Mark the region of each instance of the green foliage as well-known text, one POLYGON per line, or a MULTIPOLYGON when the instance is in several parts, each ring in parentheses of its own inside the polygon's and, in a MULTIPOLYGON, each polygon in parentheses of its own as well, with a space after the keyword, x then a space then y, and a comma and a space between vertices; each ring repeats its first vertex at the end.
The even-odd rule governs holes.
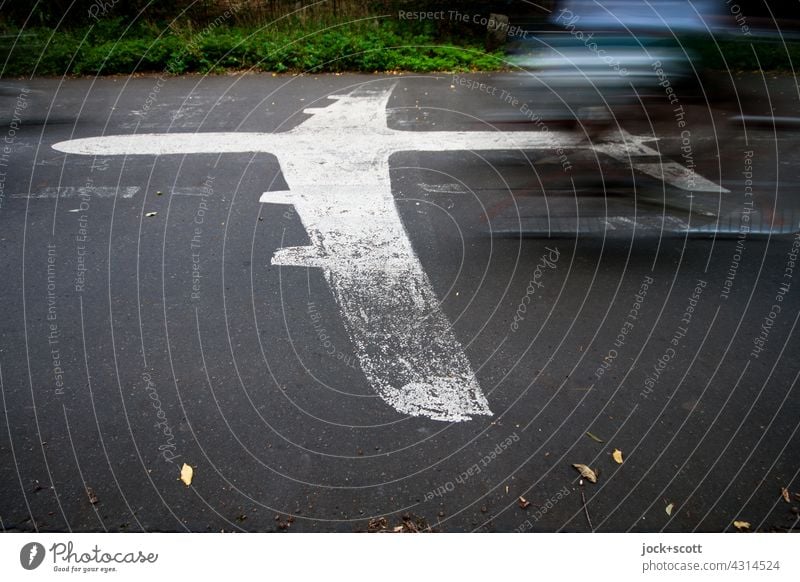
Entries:
MULTIPOLYGON (((317 72, 406 70, 415 72, 489 70, 503 69, 505 65, 503 53, 487 54, 481 44, 468 38, 457 43, 441 41, 431 23, 401 23, 391 19, 342 24, 335 21, 319 24, 283 21, 278 25, 258 28, 221 25, 167 27, 136 21, 132 26, 121 18, 106 18, 88 27, 58 31, 42 28, 28 29, 23 33, 7 26, 0 44, 0 58, 6 63, 0 77, 27 77, 33 75, 62 75, 129 74, 137 72, 202 73, 249 69, 277 72, 317 72)), ((759 62, 764 70, 791 70, 791 64, 800 62, 800 43, 783 44, 779 42, 753 39, 758 61, 754 58, 751 43, 724 39, 715 42, 702 38, 688 40, 684 45, 695 54, 701 66, 720 69, 756 70, 759 62)))
MULTIPOLYGON (((312 0, 278 0, 244 3, 227 0, 53 0, 32 4, 13 1, 0 17, 0 77, 76 74, 82 75, 163 72, 168 74, 217 72, 226 70, 249 69, 277 72, 316 72, 408 70, 413 72, 487 70, 502 69, 505 65, 503 53, 487 54, 483 47, 485 27, 453 20, 399 20, 398 10, 458 10, 465 14, 498 11, 530 17, 531 4, 502 0, 333 0, 323 3, 312 0)), ((800 62, 800 41, 789 41, 787 45, 774 39, 737 39, 721 36, 717 41, 707 38, 686 39, 684 44, 697 58, 697 65, 708 68, 742 70, 793 70, 792 64, 800 62)), ((538 4, 551 5, 550 0, 543 0, 538 4)))
POLYGON ((165 72, 171 74, 190 72, 206 73, 232 69, 252 69, 277 72, 316 72, 408 70, 422 72, 442 70, 489 70, 503 68, 502 54, 487 55, 480 45, 468 44, 461 46, 436 43, 434 30, 425 26, 399 27, 395 21, 369 21, 358 24, 329 23, 325 26, 283 22, 280 27, 248 28, 221 26, 160 28, 142 23, 129 27, 120 19, 108 19, 90 27, 58 32, 43 28, 27 30, 14 46, 13 37, 20 32, 10 28, 4 33, 11 36, 0 47, 0 58, 9 57, 2 77, 74 74, 84 75, 107 74, 130 74, 136 72, 165 72))

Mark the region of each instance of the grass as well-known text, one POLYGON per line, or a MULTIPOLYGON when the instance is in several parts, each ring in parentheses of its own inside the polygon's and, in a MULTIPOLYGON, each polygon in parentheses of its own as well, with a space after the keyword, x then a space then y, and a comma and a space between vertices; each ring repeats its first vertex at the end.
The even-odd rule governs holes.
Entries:
POLYGON ((34 75, 63 75, 129 74, 137 72, 208 73, 246 69, 276 72, 299 72, 380 71, 403 70, 420 72, 441 71, 497 70, 504 67, 504 55, 500 52, 487 54, 481 43, 473 40, 457 44, 438 41, 432 28, 419 25, 413 27, 401 26, 396 22, 333 23, 329 26, 302 24, 258 29, 223 25, 210 28, 175 27, 169 28, 144 23, 128 30, 120 20, 108 20, 89 27, 55 32, 43 28, 26 30, 12 50, 13 39, 21 32, 7 27, 2 33, 5 38, 0 43, 0 57, 7 58, 2 77, 26 77, 34 75))

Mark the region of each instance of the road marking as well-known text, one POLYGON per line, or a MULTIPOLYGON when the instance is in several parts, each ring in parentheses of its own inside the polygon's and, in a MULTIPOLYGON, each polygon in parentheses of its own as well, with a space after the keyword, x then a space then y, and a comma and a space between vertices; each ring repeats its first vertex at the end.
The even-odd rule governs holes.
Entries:
POLYGON ((426 192, 433 193, 458 194, 467 193, 460 184, 450 183, 452 184, 431 184, 419 183, 418 186, 419 187, 426 192))
MULTIPOLYGON (((264 192, 260 202, 294 205, 312 243, 308 246, 283 248, 274 253, 272 265, 321 268, 339 308, 363 372, 378 395, 399 412, 444 421, 464 421, 476 415, 492 415, 489 406, 464 351, 439 303, 430 281, 414 251, 392 196, 388 157, 397 151, 508 150, 591 148, 628 163, 629 156, 652 156, 655 151, 642 144, 654 138, 617 133, 599 147, 584 142, 577 132, 400 131, 388 128, 386 106, 394 85, 378 90, 357 90, 350 94, 329 96, 335 102, 327 107, 305 109, 310 118, 286 133, 192 133, 148 134, 77 139, 56 144, 52 147, 65 153, 89 155, 156 155, 201 153, 270 152, 278 157, 289 191, 264 192)), ((683 176, 663 172, 663 178, 681 188, 683 176)), ((641 170, 649 174, 653 170, 641 163, 641 170)))
POLYGON ((79 196, 87 196, 95 198, 112 198, 116 196, 119 191, 120 198, 130 199, 140 191, 140 187, 136 186, 122 187, 118 188, 114 187, 49 187, 39 189, 30 193, 14 193, 11 198, 20 198, 43 199, 60 197, 61 198, 71 198, 79 196))
POLYGON ((209 189, 202 186, 198 186, 196 187, 179 187, 168 189, 171 195, 183 196, 187 196, 208 197, 209 193, 209 189))

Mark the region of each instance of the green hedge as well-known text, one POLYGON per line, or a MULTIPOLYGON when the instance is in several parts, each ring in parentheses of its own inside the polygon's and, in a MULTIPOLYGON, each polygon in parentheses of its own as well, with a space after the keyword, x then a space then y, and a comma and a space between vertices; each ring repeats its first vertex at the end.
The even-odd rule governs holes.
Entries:
POLYGON ((402 28, 394 22, 373 22, 357 25, 334 26, 330 28, 287 26, 281 29, 250 29, 222 26, 211 29, 159 29, 152 25, 142 25, 126 32, 122 21, 103 22, 101 26, 56 32, 46 29, 30 29, 20 36, 12 50, 12 37, 19 33, 12 29, 5 31, 5 45, 0 51, 7 59, 3 77, 73 74, 82 75, 109 74, 129 74, 134 72, 203 73, 232 69, 254 69, 273 72, 296 71, 383 71, 492 70, 504 67, 503 53, 487 54, 479 44, 467 42, 460 46, 436 42, 433 30, 422 26, 402 28))
MULTIPOLYGON (((486 54, 478 36, 468 35, 460 40, 450 37, 444 40, 432 22, 401 22, 394 20, 368 20, 358 23, 282 21, 279 27, 249 28, 224 24, 202 28, 188 24, 172 28, 141 21, 131 27, 121 18, 107 18, 87 27, 53 31, 47 28, 30 28, 22 32, 9 26, 0 31, 0 59, 6 63, 1 77, 27 77, 33 75, 63 75, 128 74, 136 72, 204 73, 235 69, 251 69, 276 72, 317 72, 406 70, 418 72, 441 71, 496 70, 506 66, 502 52, 486 54)), ((773 40, 722 38, 716 43, 704 38, 686 40, 685 46, 698 54, 701 66, 720 69, 755 70, 759 64, 766 70, 791 70, 793 64, 800 63, 800 43, 794 42, 786 46, 773 40), (757 50, 758 61, 754 58, 752 46, 757 50)))

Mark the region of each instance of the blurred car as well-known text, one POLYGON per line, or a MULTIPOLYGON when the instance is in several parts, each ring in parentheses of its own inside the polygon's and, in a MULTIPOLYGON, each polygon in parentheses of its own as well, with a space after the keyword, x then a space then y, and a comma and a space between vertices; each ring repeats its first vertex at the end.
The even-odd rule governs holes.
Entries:
POLYGON ((553 10, 548 29, 527 33, 513 44, 511 62, 525 74, 509 75, 505 82, 514 86, 512 90, 527 102, 540 119, 555 122, 571 122, 583 125, 603 125, 642 109, 642 102, 656 97, 663 103, 692 100, 702 96, 703 72, 692 52, 683 45, 686 39, 694 35, 707 35, 721 26, 723 5, 715 0, 599 0, 564 0, 553 10))

